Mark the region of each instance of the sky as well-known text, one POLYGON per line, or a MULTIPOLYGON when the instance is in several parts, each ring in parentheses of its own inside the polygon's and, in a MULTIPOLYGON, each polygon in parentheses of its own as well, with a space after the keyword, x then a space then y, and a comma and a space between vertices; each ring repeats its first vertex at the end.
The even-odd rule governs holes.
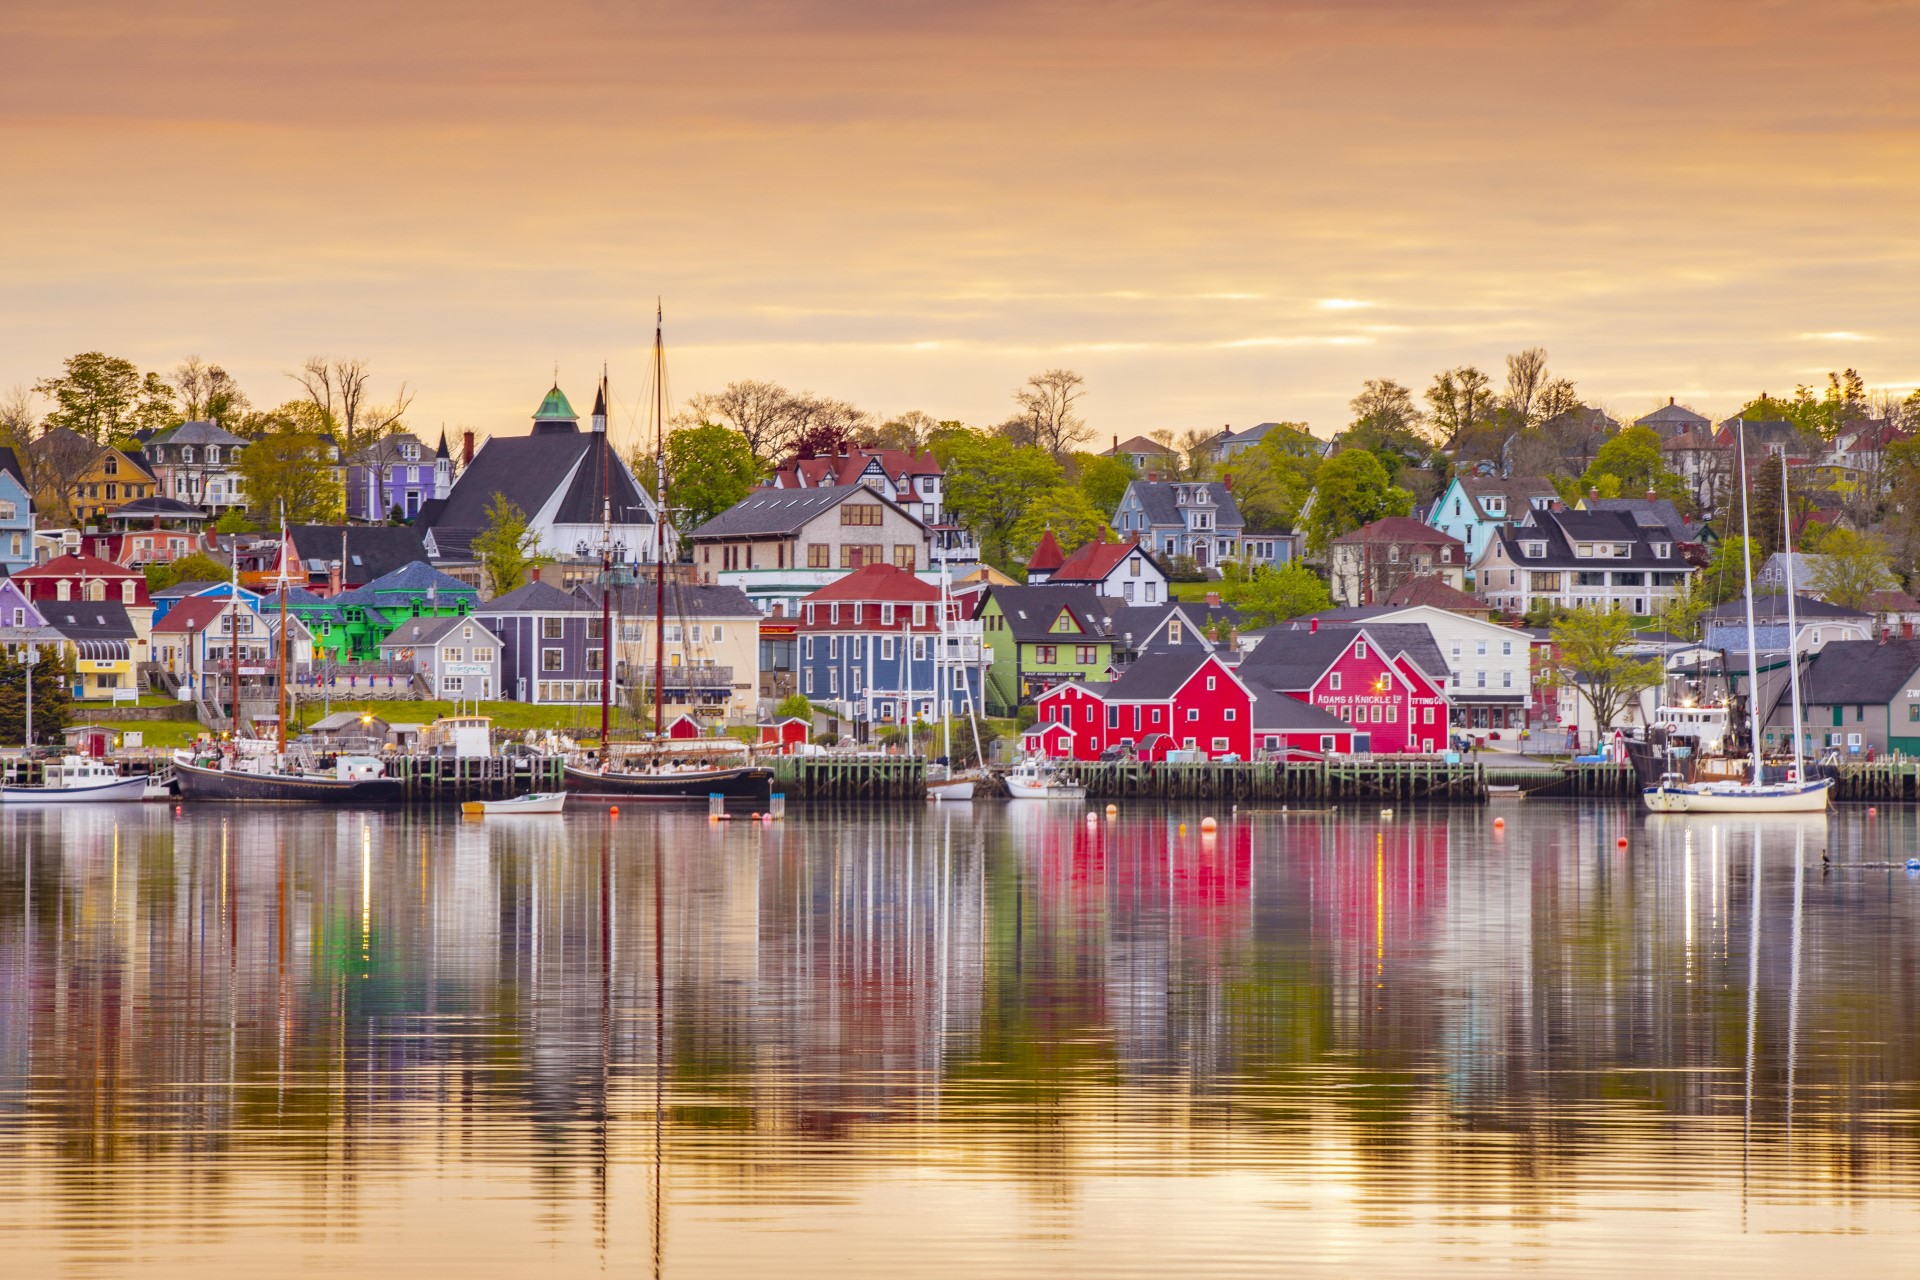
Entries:
POLYGON ((1852 365, 1879 389, 1920 384, 1920 4, 1894 0, 1800 2, 1319 0, 985 3, 705 0, 700 5, 615 2, 0 0, 0 389, 50 375, 71 352, 99 348, 165 371, 191 352, 229 368, 258 405, 292 396, 286 373, 312 354, 368 359, 381 398, 403 381, 417 393, 410 425, 519 432, 555 374, 583 410, 603 361, 625 412, 638 410, 659 298, 674 398, 752 376, 851 401, 882 415, 913 409, 987 426, 1005 418, 1026 375, 1061 365, 1086 376, 1083 413, 1099 437, 1285 419, 1336 432, 1362 379, 1388 376, 1421 390, 1439 369, 1541 345, 1590 402, 1633 417, 1673 396, 1715 415, 1852 365))

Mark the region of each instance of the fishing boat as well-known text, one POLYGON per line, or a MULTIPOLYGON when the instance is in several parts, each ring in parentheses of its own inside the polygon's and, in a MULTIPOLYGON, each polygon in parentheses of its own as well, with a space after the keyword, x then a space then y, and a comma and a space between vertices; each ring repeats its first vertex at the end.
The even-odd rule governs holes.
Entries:
POLYGON ((771 795, 773 770, 758 766, 714 768, 665 766, 647 771, 599 769, 568 765, 565 770, 567 792, 586 797, 633 801, 705 803, 714 793, 722 796, 730 803, 768 805, 771 795))
POLYGON ((551 815, 563 813, 567 792, 530 793, 505 799, 472 801, 464 802, 462 808, 465 814, 471 816, 551 815))
POLYGON ((382 761, 372 757, 339 756, 332 773, 290 766, 283 758, 264 756, 244 757, 194 756, 184 751, 175 755, 173 768, 182 799, 235 802, 314 803, 359 806, 397 804, 405 798, 400 780, 386 777, 382 761))
POLYGON ((143 799, 148 779, 142 775, 123 777, 109 765, 97 760, 69 755, 45 765, 42 784, 36 786, 9 784, 0 789, 0 800, 7 804, 77 804, 137 802, 143 799))
POLYGON ((1014 799, 1065 800, 1085 800, 1086 787, 1060 773, 1047 761, 1039 757, 1031 757, 1017 764, 1005 779, 1009 794, 1014 799))
MULTIPOLYGON (((1746 630, 1748 669, 1748 745, 1751 762, 1751 779, 1686 783, 1678 772, 1668 771, 1642 793, 1647 808, 1654 813, 1823 813, 1828 807, 1834 780, 1830 777, 1808 778, 1800 736, 1803 719, 1797 649, 1798 637, 1792 566, 1791 504, 1786 501, 1787 468, 1784 450, 1781 454, 1783 523, 1786 527, 1785 551, 1788 652, 1787 663, 1792 701, 1792 767, 1785 781, 1766 782, 1760 740, 1764 718, 1759 705, 1758 653, 1751 556, 1741 556, 1745 573, 1746 630)), ((1747 482, 1743 429, 1737 441, 1741 477, 1743 545, 1749 545, 1747 482)))

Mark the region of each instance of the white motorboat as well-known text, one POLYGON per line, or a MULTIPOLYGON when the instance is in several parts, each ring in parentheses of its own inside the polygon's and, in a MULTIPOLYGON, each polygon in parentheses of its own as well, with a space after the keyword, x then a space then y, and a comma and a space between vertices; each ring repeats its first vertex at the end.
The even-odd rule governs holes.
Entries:
POLYGON ((958 778, 939 780, 930 780, 927 785, 928 799, 934 801, 970 801, 974 798, 975 778, 968 776, 958 778))
POLYGON ((135 802, 142 801, 148 782, 144 775, 122 776, 110 766, 100 761, 69 755, 45 765, 42 784, 38 786, 8 784, 0 789, 0 800, 7 804, 77 804, 135 802))
MULTIPOLYGON (((1658 813, 1797 813, 1824 812, 1830 803, 1833 779, 1807 779, 1801 737, 1803 723, 1792 566, 1791 503, 1785 501, 1788 477, 1785 451, 1781 453, 1786 563, 1787 666, 1792 703, 1791 728, 1793 765, 1784 782, 1766 783, 1760 741, 1767 717, 1759 704, 1758 646, 1751 558, 1744 555, 1748 691, 1747 737, 1751 758, 1751 780, 1688 783, 1673 771, 1664 772, 1655 786, 1642 789, 1647 810, 1658 813)), ((1750 539, 1743 425, 1736 440, 1742 491, 1742 538, 1750 539)))
POLYGON ((1086 787, 1055 770, 1050 763, 1036 756, 1020 762, 1005 778, 1010 797, 1017 799, 1070 800, 1085 800, 1086 787))
POLYGON ((562 792, 532 793, 500 800, 469 801, 462 804, 463 812, 471 816, 499 816, 510 815, 559 814, 563 812, 568 793, 562 792))

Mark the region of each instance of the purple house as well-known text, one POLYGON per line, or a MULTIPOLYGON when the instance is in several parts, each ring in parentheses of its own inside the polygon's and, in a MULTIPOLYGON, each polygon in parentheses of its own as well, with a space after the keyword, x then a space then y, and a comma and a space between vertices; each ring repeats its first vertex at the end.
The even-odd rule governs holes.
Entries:
POLYGON ((600 700, 604 650, 600 606, 550 585, 536 582, 477 606, 473 616, 499 638, 501 644, 500 689, 506 698, 535 703, 596 703, 600 700))
POLYGON ((447 498, 453 484, 453 466, 443 430, 437 450, 430 455, 420 440, 408 432, 389 434, 349 456, 346 471, 346 514, 351 521, 384 522, 395 509, 411 521, 427 503, 447 498))

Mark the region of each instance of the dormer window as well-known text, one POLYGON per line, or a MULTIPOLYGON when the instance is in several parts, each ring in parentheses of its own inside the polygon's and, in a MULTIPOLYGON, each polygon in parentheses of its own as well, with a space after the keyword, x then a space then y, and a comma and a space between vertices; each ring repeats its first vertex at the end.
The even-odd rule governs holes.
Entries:
POLYGON ((1546 544, 1542 541, 1528 541, 1522 544, 1524 555, 1528 558, 1544 558, 1546 554, 1546 544))
POLYGON ((185 464, 190 464, 194 461, 193 450, 191 446, 183 446, 180 451, 180 461, 185 464))
POLYGON ((208 446, 207 451, 207 462, 211 465, 218 465, 220 461, 220 450, 218 446, 208 446))
POLYGON ((1579 558, 1593 558, 1595 553, 1593 544, 1585 543, 1579 543, 1576 548, 1576 553, 1579 558))
POLYGON ((1491 497, 1486 500, 1486 507, 1488 514, 1496 516, 1504 515, 1504 504, 1503 499, 1496 497, 1491 497))
POLYGON ((1655 557, 1663 560, 1670 558, 1671 544, 1663 542, 1657 542, 1652 544, 1655 557))
POLYGON ((1631 558, 1632 550, 1631 544, 1622 543, 1613 545, 1613 555, 1617 558, 1631 558))

